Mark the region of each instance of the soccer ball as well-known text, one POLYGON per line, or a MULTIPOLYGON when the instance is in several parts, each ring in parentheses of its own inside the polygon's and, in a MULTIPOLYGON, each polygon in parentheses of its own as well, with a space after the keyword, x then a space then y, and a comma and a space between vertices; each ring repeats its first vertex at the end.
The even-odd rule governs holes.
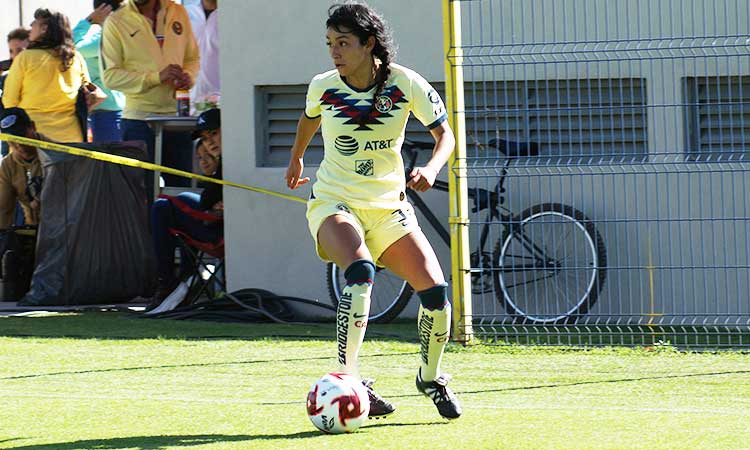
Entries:
POLYGON ((310 420, 317 428, 325 433, 334 434, 355 432, 362 424, 368 416, 369 410, 369 398, 366 389, 357 377, 343 373, 328 373, 321 377, 311 388, 307 397, 307 413, 310 420))

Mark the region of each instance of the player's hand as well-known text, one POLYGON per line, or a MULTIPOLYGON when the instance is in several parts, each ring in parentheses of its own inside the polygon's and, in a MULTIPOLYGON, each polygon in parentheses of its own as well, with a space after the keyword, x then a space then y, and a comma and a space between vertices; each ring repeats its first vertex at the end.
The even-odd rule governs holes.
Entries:
POLYGON ((306 184, 310 181, 309 177, 302 178, 302 173, 304 168, 304 164, 302 158, 290 158, 290 159, 285 177, 286 182, 288 187, 293 190, 298 188, 303 185, 306 184))
POLYGON ((410 179, 407 183, 407 188, 420 192, 424 192, 430 189, 434 184, 438 173, 431 167, 425 166, 414 168, 409 175, 410 179))
POLYGON ((95 24, 101 25, 108 16, 112 11, 112 7, 109 4, 103 3, 97 7, 87 18, 90 23, 95 24))

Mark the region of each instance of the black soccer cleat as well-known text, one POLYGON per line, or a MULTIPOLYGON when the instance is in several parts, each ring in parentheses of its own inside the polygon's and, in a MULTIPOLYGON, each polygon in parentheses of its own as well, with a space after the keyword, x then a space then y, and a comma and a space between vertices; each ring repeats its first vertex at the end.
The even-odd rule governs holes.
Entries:
POLYGON ((449 374, 442 374, 436 380, 428 382, 421 381, 421 373, 418 373, 416 380, 417 389, 427 397, 431 399, 436 406, 440 415, 444 418, 449 419, 457 419, 462 413, 462 409, 459 401, 456 395, 446 386, 451 378, 449 374))
POLYGON ((387 416, 395 412, 395 407, 389 402, 383 398, 373 390, 372 385, 376 381, 373 379, 363 379, 362 384, 366 387, 368 394, 370 404, 370 408, 368 416, 370 418, 379 418, 387 416))

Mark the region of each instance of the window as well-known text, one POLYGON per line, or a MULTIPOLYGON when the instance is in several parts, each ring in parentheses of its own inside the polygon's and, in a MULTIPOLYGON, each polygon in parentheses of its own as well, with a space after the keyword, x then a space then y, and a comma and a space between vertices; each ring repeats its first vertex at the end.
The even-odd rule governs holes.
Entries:
POLYGON ((694 161, 750 161, 750 76, 723 76, 719 77, 690 77, 683 80, 685 104, 685 122, 687 150, 687 159, 694 161))
MULTIPOLYGON (((594 162, 625 162, 644 161, 647 157, 646 106, 646 80, 639 78, 629 79, 590 79, 465 82, 465 92, 467 141, 469 158, 493 159, 501 156, 487 146, 490 139, 499 138, 508 140, 539 143, 540 157, 534 160, 562 164, 586 164, 594 162)), ((297 122, 304 108, 307 85, 275 85, 258 87, 258 114, 260 126, 258 131, 259 165, 283 168, 288 163, 289 153, 295 137, 297 122)), ((323 142, 319 131, 310 142, 305 159, 307 165, 318 165, 323 158, 323 142)), ((412 116, 407 124, 407 136, 414 140, 431 140, 430 132, 412 116)), ((432 84, 445 100, 444 82, 432 84)))
POLYGON ((512 141, 531 142, 539 144, 540 157, 529 161, 534 163, 577 164, 644 161, 647 157, 648 145, 646 122, 646 79, 630 79, 580 79, 558 80, 492 81, 466 83, 465 92, 468 156, 481 159, 501 157, 486 144, 492 139, 499 138, 512 141))

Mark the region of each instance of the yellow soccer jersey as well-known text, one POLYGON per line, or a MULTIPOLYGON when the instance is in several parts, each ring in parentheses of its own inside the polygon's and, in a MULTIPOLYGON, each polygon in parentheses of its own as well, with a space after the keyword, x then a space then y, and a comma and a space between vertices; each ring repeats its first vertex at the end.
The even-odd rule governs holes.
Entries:
POLYGON ((313 196, 320 199, 342 201, 355 208, 398 208, 405 197, 405 177, 402 157, 400 152, 407 120, 410 112, 428 128, 435 128, 447 119, 445 107, 439 95, 424 78, 412 70, 395 64, 390 64, 391 73, 383 90, 373 105, 373 87, 365 90, 357 90, 346 83, 339 75, 337 70, 328 71, 313 78, 308 88, 305 113, 309 118, 321 117, 322 131, 324 142, 324 158, 317 173, 317 180, 313 187, 313 196))

